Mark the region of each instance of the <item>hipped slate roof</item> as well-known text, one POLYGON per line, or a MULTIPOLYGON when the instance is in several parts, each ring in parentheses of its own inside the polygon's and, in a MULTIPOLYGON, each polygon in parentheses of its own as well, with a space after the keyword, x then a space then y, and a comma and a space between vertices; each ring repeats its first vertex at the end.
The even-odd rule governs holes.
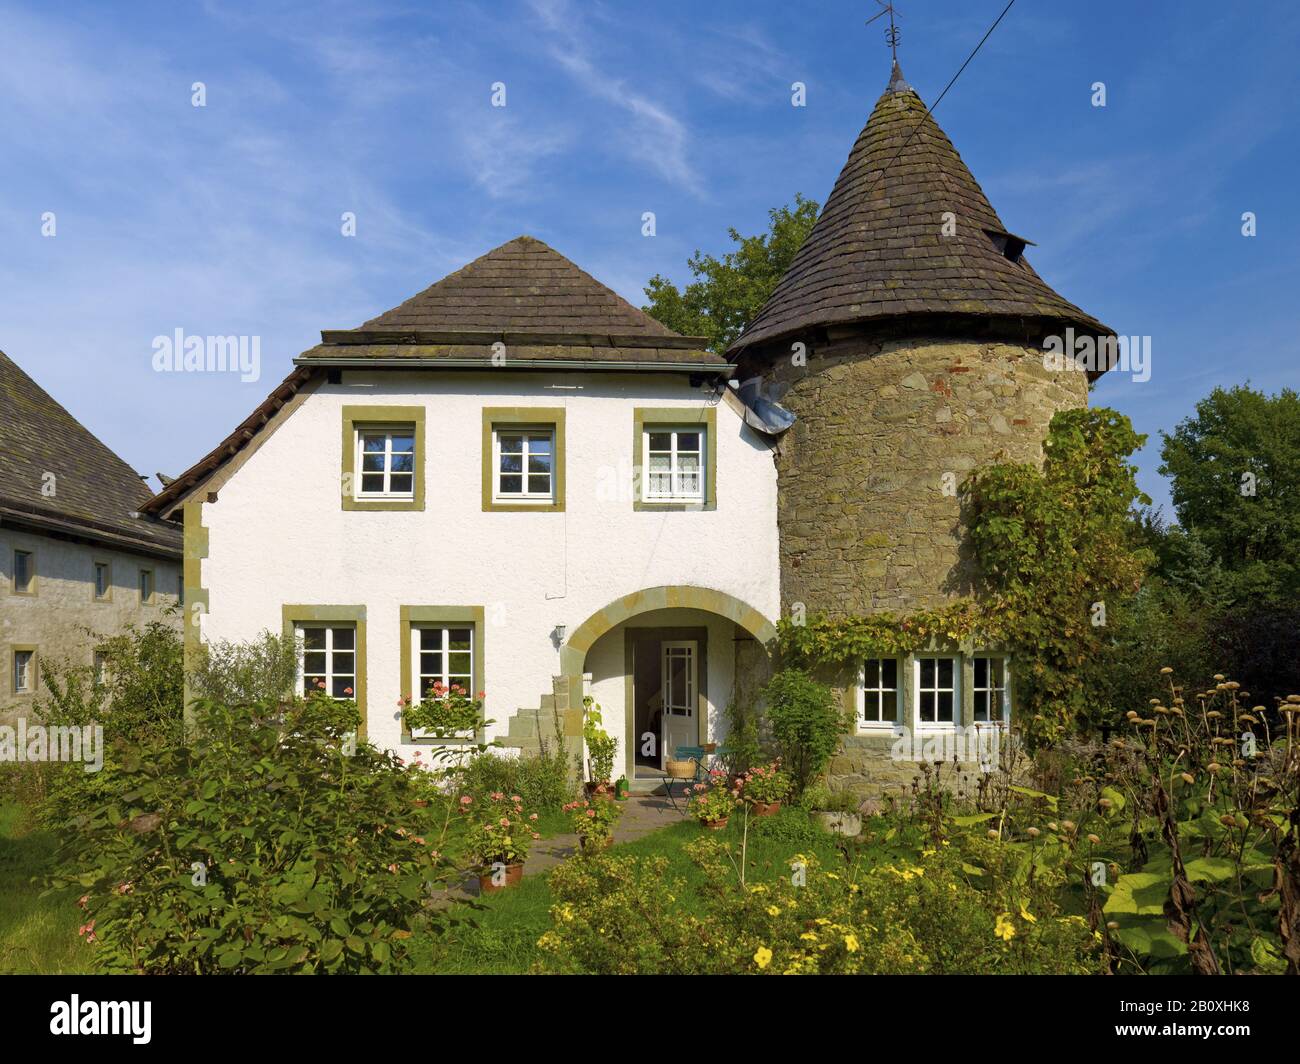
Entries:
POLYGON ((632 305, 543 242, 522 235, 498 247, 392 309, 351 330, 322 331, 322 344, 302 354, 296 362, 303 365, 361 361, 379 363, 437 362, 447 366, 491 364, 494 343, 505 345, 506 363, 546 362, 553 367, 591 363, 642 369, 677 365, 726 368, 725 360, 708 352, 702 338, 682 337, 632 305))
POLYGON ((131 516, 141 510, 153 494, 137 474, 0 350, 0 521, 101 542, 126 550, 140 549, 170 557, 179 556, 181 536, 170 524, 131 516))
POLYGON ((857 140, 810 235, 762 309, 727 352, 732 356, 757 343, 791 337, 818 327, 877 321, 908 315, 958 315, 1036 319, 1094 334, 1109 334, 1111 330, 1054 292, 1021 257, 1017 262, 1004 257, 995 234, 1006 235, 1005 227, 953 146, 895 66, 894 76, 857 140), (941 235, 945 211, 955 215, 955 235, 941 235))

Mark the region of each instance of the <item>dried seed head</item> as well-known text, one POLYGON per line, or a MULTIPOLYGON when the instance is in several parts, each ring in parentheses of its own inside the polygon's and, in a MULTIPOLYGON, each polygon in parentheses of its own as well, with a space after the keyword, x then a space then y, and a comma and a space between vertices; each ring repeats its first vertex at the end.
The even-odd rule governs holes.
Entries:
POLYGON ((1098 845, 1101 840, 1097 835, 1091 833, 1086 837, 1090 843, 1094 845, 1098 845))
POLYGON ((1161 674, 1166 675, 1172 674, 1174 670, 1170 666, 1165 666, 1160 669, 1161 674))

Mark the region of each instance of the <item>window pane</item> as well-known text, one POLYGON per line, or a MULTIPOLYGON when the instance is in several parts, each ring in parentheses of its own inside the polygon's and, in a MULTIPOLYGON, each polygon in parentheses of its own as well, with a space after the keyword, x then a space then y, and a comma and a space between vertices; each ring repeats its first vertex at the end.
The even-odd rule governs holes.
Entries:
POLYGON ((531 473, 540 473, 549 474, 551 470, 551 458, 549 454, 545 454, 539 455, 535 453, 529 453, 528 470, 531 473))
POLYGON ((953 685, 953 669, 954 663, 952 658, 942 658, 938 660, 938 671, 939 681, 938 686, 941 688, 951 688, 953 685))
POLYGON ((933 691, 922 690, 919 694, 919 717, 922 722, 935 722, 935 713, 936 697, 933 691))
POLYGON ((413 455, 408 453, 404 454, 398 453, 391 456, 390 470, 396 473, 412 473, 414 468, 413 461, 413 455))
POLYGON ((920 667, 920 684, 922 688, 933 688, 935 685, 935 659, 931 658, 922 658, 919 663, 920 667))
POLYGON ((460 676, 467 676, 470 674, 471 662, 471 656, 468 652, 462 653, 457 652, 448 655, 448 673, 460 676))
POLYGON ((363 452, 383 452, 385 449, 385 436, 378 434, 367 434, 362 437, 363 452))
POLYGON ((414 452, 414 437, 407 435, 396 435, 392 437, 391 448, 392 452, 414 452))
POLYGON ((529 454, 550 455, 552 442, 549 434, 544 435, 535 435, 529 437, 529 454))
POLYGON ((653 432, 649 434, 649 449, 652 451, 670 451, 672 446, 672 438, 671 433, 663 432, 653 432))
POLYGON ((352 650, 355 646, 355 630, 350 627, 342 627, 332 629, 333 639, 333 648, 336 650, 352 650))
POLYGON ((987 687, 989 659, 986 658, 976 657, 973 662, 973 681, 976 688, 987 687))
POLYGON ((448 631, 449 648, 452 650, 469 650, 471 644, 472 630, 467 628, 455 628, 448 631))
POLYGON ((880 663, 882 672, 882 679, 881 686, 886 688, 897 689, 897 659, 885 659, 880 663))
POLYGON ((521 454, 523 450, 523 437, 520 435, 502 435, 499 439, 499 449, 502 454, 508 453, 521 454))
POLYGON ((884 691, 879 695, 880 705, 880 715, 879 719, 883 722, 895 723, 897 719, 897 693, 892 691, 884 691))
POLYGON ((700 459, 698 454, 679 454, 678 459, 678 468, 684 472, 694 473, 698 473, 700 466, 700 459))
POLYGON ((308 694, 316 690, 321 689, 324 685, 324 675, 304 674, 304 694, 308 694))
POLYGON ((441 675, 442 671, 442 655, 439 653, 422 652, 420 655, 420 664, 419 666, 421 674, 427 676, 434 676, 441 675))
POLYGON ((505 494, 522 494, 522 476, 518 475, 503 475, 500 479, 500 493, 505 494))
POLYGON ((394 494, 410 494, 413 489, 413 477, 409 474, 395 474, 390 476, 390 492, 394 494))
POLYGON ((1005 685, 1005 663, 1003 659, 999 658, 988 659, 989 669, 992 682, 991 686, 997 688, 1003 688, 1005 685))
POLYGON ((878 687, 880 678, 881 662, 879 659, 866 659, 864 667, 864 687, 869 688, 878 687))
POLYGON ((680 432, 677 437, 678 451, 699 451, 700 447, 700 434, 697 432, 680 432))
POLYGON ((362 487, 361 489, 363 493, 382 493, 384 477, 382 473, 367 473, 362 475, 362 487))
POLYGON ((303 628, 302 633, 305 648, 309 650, 325 649, 325 630, 322 628, 303 628))
POLYGON ((938 720, 944 722, 953 722, 953 692, 949 691, 940 691, 938 694, 938 720))
POLYGON ((442 631, 438 629, 423 628, 419 630, 419 640, 421 649, 427 650, 434 649, 441 649, 442 643, 442 631))
POLYGON ((354 691, 354 680, 352 676, 340 676, 336 675, 333 679, 332 690, 332 696, 336 698, 349 698, 353 697, 354 691))
POLYGON ((304 653, 304 671, 313 674, 318 674, 323 673, 326 669, 326 654, 322 651, 304 653))
POLYGON ((385 455, 381 453, 367 453, 362 455, 362 473, 382 472, 384 468, 385 455))
POLYGON ((550 493, 550 479, 549 474, 535 474, 528 477, 528 492, 531 494, 542 495, 550 493))
POLYGON ((349 651, 335 653, 333 663, 333 672, 336 674, 345 674, 350 676, 355 674, 355 654, 349 651))

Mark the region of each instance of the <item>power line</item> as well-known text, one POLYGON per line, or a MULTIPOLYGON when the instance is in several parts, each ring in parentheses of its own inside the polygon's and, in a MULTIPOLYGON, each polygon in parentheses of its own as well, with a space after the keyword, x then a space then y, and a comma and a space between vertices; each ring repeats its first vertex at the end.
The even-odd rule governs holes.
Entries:
POLYGON ((1015 0, 1009 0, 1006 6, 992 24, 932 105, 928 106, 921 120, 917 122, 908 138, 889 161, 881 170, 879 176, 867 189, 863 196, 864 200, 871 192, 890 166, 894 163, 910 143, 918 131, 949 91, 1015 3, 1015 0))

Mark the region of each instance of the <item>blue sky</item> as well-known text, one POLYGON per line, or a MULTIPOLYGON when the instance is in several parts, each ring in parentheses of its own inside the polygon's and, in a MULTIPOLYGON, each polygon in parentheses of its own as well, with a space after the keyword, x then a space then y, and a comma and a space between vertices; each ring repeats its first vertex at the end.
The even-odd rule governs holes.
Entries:
MULTIPOLYGON (((0 4, 0 235, 0 347, 140 472, 179 473, 218 442, 274 387, 323 328, 353 327, 512 236, 525 232, 544 240, 639 305, 643 283, 657 271, 684 283, 693 250, 726 251, 726 229, 764 230, 767 210, 802 193, 822 202, 888 77, 888 54, 871 0, 678 2, 286 3, 0 4), (154 372, 152 338, 175 332, 261 336, 262 379, 154 372), (790 106, 791 82, 807 83, 807 107, 790 106), (357 237, 340 235, 342 212, 356 212, 357 237), (656 212, 657 236, 641 236, 642 212, 656 212), (506 83, 507 107, 491 107, 491 85, 506 83), (206 84, 207 107, 191 106, 193 82, 206 84), (42 213, 55 212, 57 236, 41 236, 42 213)), ((1213 386, 1246 381, 1272 392, 1299 380, 1300 218, 1297 214, 1300 5, 1280 0, 1238 5, 1187 0, 1018 1, 935 114, 1010 229, 1037 242, 1028 257, 1052 286, 1121 333, 1152 336, 1152 377, 1142 384, 1112 373, 1092 401, 1121 409, 1153 438, 1140 458, 1143 488, 1163 502, 1156 431, 1174 427, 1213 386), (1258 237, 1241 236, 1242 212, 1256 212, 1258 237), (1095 81, 1106 83, 1107 107, 1090 104, 1095 81)), ((903 4, 901 60, 908 81, 931 103, 1003 6, 1003 0, 917 0, 903 4)))

